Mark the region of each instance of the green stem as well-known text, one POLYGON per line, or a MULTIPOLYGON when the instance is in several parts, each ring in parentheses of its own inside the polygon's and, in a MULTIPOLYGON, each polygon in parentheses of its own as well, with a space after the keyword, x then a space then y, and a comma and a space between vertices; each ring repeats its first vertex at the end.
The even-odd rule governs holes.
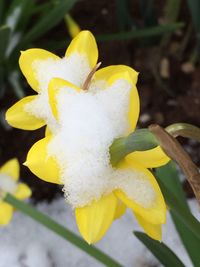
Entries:
POLYGON ((168 132, 174 136, 180 136, 188 138, 191 138, 199 142, 200 142, 200 128, 196 126, 190 124, 184 123, 176 123, 167 127, 166 130, 168 132))
POLYGON ((113 267, 121 267, 123 266, 109 256, 95 247, 91 245, 89 245, 77 235, 72 232, 52 219, 46 215, 37 210, 33 207, 15 198, 15 197, 8 193, 4 198, 4 201, 8 203, 14 207, 30 217, 47 228, 71 243, 88 254, 96 259, 102 263, 106 266, 113 267))
POLYGON ((147 129, 138 129, 126 137, 116 138, 110 147, 110 160, 112 165, 115 166, 127 155, 132 152, 137 151, 143 151, 148 150, 154 148, 158 145, 158 141, 157 141, 155 136, 147 129))

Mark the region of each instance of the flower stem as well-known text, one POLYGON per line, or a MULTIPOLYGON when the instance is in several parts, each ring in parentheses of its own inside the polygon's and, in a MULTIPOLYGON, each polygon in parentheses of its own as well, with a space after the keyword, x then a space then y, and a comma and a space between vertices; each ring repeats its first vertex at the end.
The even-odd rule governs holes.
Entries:
POLYGON ((190 124, 184 123, 176 123, 171 125, 170 125, 166 128, 165 129, 166 131, 175 137, 180 136, 188 138, 191 138, 199 142, 200 142, 200 128, 196 126, 190 124))
POLYGON ((93 257, 106 266, 113 267, 121 267, 123 266, 109 256, 95 247, 91 245, 89 245, 77 235, 72 232, 49 217, 36 209, 32 206, 21 201, 17 199, 13 196, 10 194, 8 192, 4 198, 4 201, 8 203, 25 214, 44 226, 55 233, 71 243, 88 254, 93 257))

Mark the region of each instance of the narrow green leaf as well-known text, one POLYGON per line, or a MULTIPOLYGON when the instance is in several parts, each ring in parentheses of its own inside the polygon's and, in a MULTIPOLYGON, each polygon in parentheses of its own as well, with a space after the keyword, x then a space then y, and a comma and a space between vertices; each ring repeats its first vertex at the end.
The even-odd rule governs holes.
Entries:
POLYGON ((200 243, 200 239, 186 226, 185 225, 175 213, 172 213, 171 215, 176 228, 178 232, 184 246, 192 262, 195 267, 200 267, 200 255, 199 251, 200 243))
POLYGON ((198 0, 187 0, 187 1, 190 11, 192 17, 193 23, 197 32, 199 33, 200 31, 200 1, 198 0))
POLYGON ((185 266, 181 261, 174 253, 170 248, 163 243, 160 242, 152 239, 145 234, 141 232, 134 232, 135 236, 145 245, 160 262, 166 267, 185 267, 185 266))
POLYGON ((0 27, 0 63, 4 60, 6 51, 7 48, 10 35, 10 29, 9 27, 5 25, 5 26, 0 27))
POLYGON ((4 76, 4 68, 0 63, 0 97, 1 99, 4 95, 5 91, 4 76))
POLYGON ((133 21, 130 15, 128 8, 128 1, 126 0, 120 1, 122 0, 116 0, 116 10, 118 23, 120 31, 124 31, 127 28, 131 29, 130 28, 135 25, 133 25, 133 21))
POLYGON ((4 201, 5 201, 14 207, 30 217, 47 228, 63 238, 71 243, 88 254, 89 255, 93 257, 106 266, 113 267, 121 267, 123 266, 109 256, 95 247, 91 245, 89 245, 82 239, 77 235, 63 226, 59 224, 46 215, 42 213, 36 209, 34 207, 19 200, 10 194, 6 194, 5 198, 4 196, 4 201))
POLYGON ((198 57, 199 57, 200 51, 200 1, 198 0, 187 0, 187 1, 190 11, 192 18, 193 24, 195 28, 196 32, 196 46, 194 50, 193 55, 191 57, 191 61, 195 63, 198 57))
POLYGON ((46 15, 42 17, 39 21, 25 36, 22 41, 22 45, 24 45, 31 42, 42 35, 48 31, 62 20, 65 14, 69 12, 72 7, 76 2, 77 0, 62 0, 58 2, 57 3, 53 9, 49 11, 46 15))
POLYGON ((142 38, 155 36, 157 35, 161 35, 168 32, 172 32, 183 27, 184 25, 184 23, 174 23, 172 24, 163 25, 152 27, 151 27, 144 29, 139 29, 127 32, 118 33, 108 34, 98 35, 96 36, 97 40, 101 41, 105 41, 122 40, 137 39, 142 38))
MULTIPOLYGON (((122 40, 137 39, 154 36, 155 35, 161 35, 170 32, 172 32, 184 26, 184 24, 182 23, 176 23, 168 27, 168 25, 164 26, 149 27, 148 29, 134 30, 127 32, 115 33, 99 35, 96 35, 96 39, 99 41, 110 41, 114 40, 118 41, 122 40)), ((53 50, 66 48, 68 42, 69 44, 70 40, 65 38, 64 40, 49 40, 48 44, 47 45, 48 49, 53 50)))
MULTIPOLYGON (((13 51, 20 42, 21 37, 23 34, 23 32, 27 26, 27 24, 30 20, 31 18, 32 12, 35 2, 34 0, 28 0, 30 1, 24 0, 14 0, 11 5, 8 11, 7 17, 6 18, 6 22, 9 27, 10 27, 11 31, 11 33, 8 48, 7 46, 6 56, 9 57, 13 51)), ((13 55, 10 57, 13 58, 13 55)))
POLYGON ((159 176, 157 180, 159 184, 165 199, 172 215, 176 215, 181 221, 184 225, 186 227, 195 235, 196 235, 196 237, 200 239, 200 224, 198 220, 191 214, 191 212, 184 207, 178 197, 168 188, 163 181, 159 179, 159 176))
POLYGON ((177 197, 179 201, 188 212, 189 210, 189 208, 184 191, 183 192, 182 186, 179 179, 179 175, 177 170, 175 162, 171 161, 169 163, 164 166, 160 167, 155 170, 156 176, 159 180, 163 182, 168 189, 177 197))
POLYGON ((144 21, 144 25, 147 27, 149 27, 154 26, 158 24, 157 19, 157 18, 155 10, 155 4, 156 4, 154 0, 139 0, 139 2, 140 12, 142 16, 144 21))
MULTIPOLYGON (((28 26, 28 22, 29 24, 32 17, 33 12, 35 4, 35 0, 28 0, 30 1, 24 0, 20 0, 21 10, 22 10, 18 21, 16 26, 16 30, 19 32, 21 32, 25 30, 28 26)), ((30 28, 30 25, 29 26, 30 28)))
MULTIPOLYGON (((157 169, 156 170, 156 176, 161 180, 178 199, 187 212, 189 211, 189 207, 183 190, 179 179, 179 176, 175 163, 171 161, 171 162, 164 166, 157 169)), ((199 267, 200 265, 200 255, 199 251, 200 243, 200 239, 185 225, 175 213, 172 213, 171 215, 174 222, 175 226, 184 245, 194 265, 194 266, 199 267)))
POLYGON ((51 9, 49 8, 52 8, 52 2, 45 2, 47 3, 42 3, 44 4, 40 3, 38 4, 34 7, 33 12, 35 14, 47 12, 47 11, 51 9))
POLYGON ((15 71, 10 72, 8 79, 9 82, 14 92, 18 99, 20 99, 24 97, 25 95, 25 93, 23 89, 22 90, 23 86, 21 84, 19 72, 15 70, 15 71))
MULTIPOLYGON (((11 31, 14 31, 16 28, 17 24, 19 21, 20 17, 22 14, 23 10, 24 0, 13 0, 7 11, 6 16, 6 23, 11 29, 11 31)), ((25 1, 28 2, 30 1, 25 1)))

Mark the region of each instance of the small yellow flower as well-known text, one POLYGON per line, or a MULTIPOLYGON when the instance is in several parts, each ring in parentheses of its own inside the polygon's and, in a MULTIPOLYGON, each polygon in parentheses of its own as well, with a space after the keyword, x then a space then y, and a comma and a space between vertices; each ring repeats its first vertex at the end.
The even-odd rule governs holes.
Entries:
MULTIPOLYGON (((0 190, 5 193, 9 193, 13 195, 17 198, 21 200, 23 200, 31 196, 31 191, 30 189, 26 184, 18 182, 19 176, 19 165, 18 160, 14 158, 6 162, 0 169, 0 190)), ((7 203, 2 200, 0 200, 0 225, 5 225, 9 223, 12 217, 14 210, 14 209, 11 205, 7 203)))
POLYGON ((35 53, 35 49, 26 51, 28 57, 21 58, 21 68, 28 81, 39 93, 34 104, 30 101, 29 108, 23 106, 25 100, 14 105, 7 113, 7 119, 10 124, 23 129, 35 129, 34 121, 39 118, 48 126, 46 137, 34 144, 28 153, 25 165, 36 175, 45 181, 64 185, 64 190, 67 200, 75 209, 76 220, 81 234, 88 243, 94 243, 102 238, 114 220, 122 216, 127 207, 131 209, 139 223, 144 229, 148 235, 157 240, 161 240, 161 225, 165 222, 166 212, 166 206, 161 192, 155 178, 148 169, 166 164, 170 160, 159 147, 143 152, 134 152, 130 154, 115 168, 110 165, 109 148, 115 138, 129 134, 135 130, 139 114, 139 99, 136 85, 138 73, 128 66, 120 65, 106 67, 96 71, 85 87, 86 81, 97 64, 98 52, 96 43, 92 33, 83 30, 71 43, 66 54, 68 64, 65 72, 59 63, 66 59, 49 59, 49 52, 44 51, 44 57, 35 53), (57 63, 61 67, 57 69, 57 63), (73 60, 69 59, 73 55, 73 60))

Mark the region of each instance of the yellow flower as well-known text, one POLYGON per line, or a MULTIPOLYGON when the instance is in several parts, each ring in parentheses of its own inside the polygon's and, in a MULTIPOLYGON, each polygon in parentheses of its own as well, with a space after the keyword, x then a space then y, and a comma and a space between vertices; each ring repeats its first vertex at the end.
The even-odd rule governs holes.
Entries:
POLYGON ((20 102, 7 111, 7 119, 11 125, 25 129, 35 129, 34 123, 38 117, 51 129, 46 132, 46 137, 34 144, 28 154, 25 164, 38 177, 48 182, 63 184, 67 201, 74 207, 77 223, 81 234, 88 243, 94 243, 102 238, 114 220, 122 216, 127 207, 132 210, 137 220, 148 235, 157 240, 161 240, 161 225, 165 223, 166 211, 165 203, 161 192, 155 178, 148 169, 166 164, 170 160, 159 147, 143 152, 134 152, 130 154, 115 168, 110 165, 109 148, 115 138, 129 134, 135 130, 139 114, 139 99, 136 85, 138 73, 128 66, 120 65, 107 67, 96 71, 92 78, 90 75, 96 66, 98 54, 97 46, 94 37, 87 31, 83 31, 74 39, 67 50, 68 70, 74 70, 64 73, 62 68, 56 69, 47 67, 64 59, 57 59, 49 60, 49 54, 34 49, 26 51, 28 57, 21 58, 21 68, 29 83, 39 92, 39 96, 33 96, 39 101, 28 110, 20 102), (89 67, 85 72, 83 62, 88 62, 89 67), (69 59, 72 55, 76 55, 71 62, 69 59), (41 107, 45 107, 45 111, 41 107))
MULTIPOLYGON (((19 165, 18 160, 14 158, 6 162, 0 169, 0 190, 3 192, 12 194, 17 198, 21 200, 23 200, 31 196, 31 191, 29 187, 26 184, 18 182, 19 176, 19 165)), ((13 211, 14 213, 14 208, 9 204, 5 202, 2 200, 0 200, 0 225, 5 225, 9 223, 12 217, 13 211)))

